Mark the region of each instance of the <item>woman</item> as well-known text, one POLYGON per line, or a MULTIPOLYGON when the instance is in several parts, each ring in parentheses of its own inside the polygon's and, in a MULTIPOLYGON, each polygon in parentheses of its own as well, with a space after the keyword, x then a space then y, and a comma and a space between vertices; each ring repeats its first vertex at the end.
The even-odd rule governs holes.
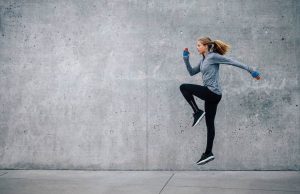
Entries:
POLYGON ((198 165, 204 164, 214 159, 214 156, 212 152, 213 140, 214 140, 215 132, 214 121, 217 109, 218 104, 222 97, 222 90, 220 86, 219 79, 219 64, 226 64, 235 66, 243 69, 249 72, 252 76, 258 80, 260 79, 259 72, 255 71, 250 67, 235 60, 223 56, 229 49, 231 46, 220 40, 213 41, 208 37, 203 37, 198 39, 197 43, 197 47, 199 54, 203 56, 202 58, 196 67, 191 67, 189 60, 189 52, 186 47, 183 53, 184 62, 190 75, 192 76, 200 72, 202 73, 202 77, 204 86, 192 84, 185 83, 180 85, 180 89, 184 97, 193 109, 194 113, 193 112, 194 122, 192 126, 196 126, 205 114, 207 130, 207 143, 206 150, 201 157, 197 162, 198 165), (205 112, 199 109, 193 96, 194 95, 205 101, 205 112))

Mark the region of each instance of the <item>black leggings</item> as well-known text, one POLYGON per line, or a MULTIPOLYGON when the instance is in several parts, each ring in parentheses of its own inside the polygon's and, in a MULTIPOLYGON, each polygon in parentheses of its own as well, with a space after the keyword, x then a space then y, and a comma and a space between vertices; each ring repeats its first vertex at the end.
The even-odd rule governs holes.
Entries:
POLYGON ((205 101, 205 115, 207 130, 207 140, 206 153, 210 153, 212 151, 214 136, 215 138, 215 130, 214 121, 217 109, 218 104, 220 101, 223 95, 219 95, 211 91, 205 86, 183 83, 185 84, 180 85, 180 89, 183 95, 187 101, 191 106, 195 112, 199 109, 197 105, 193 96, 194 95, 205 101))

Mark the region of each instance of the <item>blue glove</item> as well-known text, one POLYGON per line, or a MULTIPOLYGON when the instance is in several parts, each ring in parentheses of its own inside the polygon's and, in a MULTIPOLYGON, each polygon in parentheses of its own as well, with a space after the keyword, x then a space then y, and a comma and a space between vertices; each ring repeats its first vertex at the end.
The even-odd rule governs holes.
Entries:
POLYGON ((185 58, 189 58, 189 52, 186 48, 183 52, 183 57, 185 58))
POLYGON ((253 78, 254 77, 255 78, 259 76, 261 74, 257 71, 253 71, 251 74, 253 78))

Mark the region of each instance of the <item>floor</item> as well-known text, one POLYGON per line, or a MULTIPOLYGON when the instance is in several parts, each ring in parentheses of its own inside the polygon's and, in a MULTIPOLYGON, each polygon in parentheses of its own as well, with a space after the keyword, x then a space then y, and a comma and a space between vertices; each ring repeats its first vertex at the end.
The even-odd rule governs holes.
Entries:
POLYGON ((203 194, 272 194, 300 194, 300 171, 87 171, 65 170, 0 170, 0 194, 63 194, 67 193, 72 194, 77 194, 81 193, 88 194, 203 194))

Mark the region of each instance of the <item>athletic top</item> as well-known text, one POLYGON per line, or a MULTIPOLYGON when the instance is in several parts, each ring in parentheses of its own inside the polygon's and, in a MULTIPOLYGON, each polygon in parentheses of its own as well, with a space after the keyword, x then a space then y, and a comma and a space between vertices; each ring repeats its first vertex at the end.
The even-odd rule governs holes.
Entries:
POLYGON ((195 68, 191 67, 189 60, 189 57, 185 58, 184 56, 183 58, 185 63, 188 71, 191 76, 192 76, 200 72, 202 72, 202 77, 204 86, 206 86, 213 92, 219 95, 222 95, 222 89, 219 82, 219 64, 226 64, 235 66, 243 69, 248 71, 251 74, 254 70, 250 67, 240 62, 230 58, 224 56, 216 52, 211 51, 209 52, 208 52, 207 56, 202 58, 195 68))

